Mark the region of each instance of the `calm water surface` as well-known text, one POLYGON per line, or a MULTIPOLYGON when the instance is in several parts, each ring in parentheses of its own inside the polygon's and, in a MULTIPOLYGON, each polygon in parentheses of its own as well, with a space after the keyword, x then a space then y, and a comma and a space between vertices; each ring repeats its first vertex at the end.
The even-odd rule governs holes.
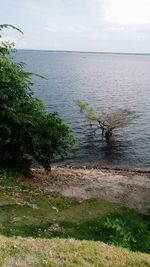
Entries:
POLYGON ((46 105, 48 111, 57 111, 60 115, 70 126, 79 140, 76 159, 73 160, 98 162, 110 164, 140 166, 150 166, 150 56, 143 55, 119 55, 101 54, 79 53, 52 52, 42 51, 19 51, 15 56, 15 60, 26 63, 26 69, 40 74, 48 78, 45 80, 37 78, 33 78, 34 84, 33 89, 35 96, 43 100, 46 105), (123 129, 117 130, 110 144, 106 144, 99 134, 93 137, 86 120, 80 113, 78 108, 73 104, 73 99, 79 98, 84 101, 88 101, 98 112, 106 111, 112 108, 129 108, 136 111, 141 116, 129 126, 123 129))

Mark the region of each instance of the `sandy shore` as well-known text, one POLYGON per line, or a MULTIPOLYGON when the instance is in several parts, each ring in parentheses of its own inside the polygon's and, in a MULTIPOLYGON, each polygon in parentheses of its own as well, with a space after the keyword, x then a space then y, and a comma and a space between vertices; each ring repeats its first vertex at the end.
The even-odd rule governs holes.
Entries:
POLYGON ((125 206, 132 208, 146 214, 150 214, 150 169, 127 169, 115 167, 111 168, 108 166, 98 166, 97 164, 83 165, 60 165, 54 165, 51 172, 47 175, 42 168, 33 168, 33 178, 29 182, 31 185, 42 188, 47 191, 54 192, 59 192, 64 195, 77 198, 81 200, 92 198, 99 198, 111 201, 120 203, 125 206))

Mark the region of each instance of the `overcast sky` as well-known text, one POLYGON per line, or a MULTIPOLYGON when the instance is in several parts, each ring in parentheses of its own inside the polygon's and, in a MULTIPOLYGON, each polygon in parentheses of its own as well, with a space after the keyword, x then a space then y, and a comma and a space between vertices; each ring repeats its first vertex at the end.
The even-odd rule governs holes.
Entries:
POLYGON ((1 24, 6 23, 12 24, 20 28, 24 32, 24 36, 12 30, 3 31, 3 35, 5 39, 8 38, 15 41, 18 48, 42 49, 55 50, 97 51, 128 52, 150 53, 150 0, 0 0, 0 12, 1 24))

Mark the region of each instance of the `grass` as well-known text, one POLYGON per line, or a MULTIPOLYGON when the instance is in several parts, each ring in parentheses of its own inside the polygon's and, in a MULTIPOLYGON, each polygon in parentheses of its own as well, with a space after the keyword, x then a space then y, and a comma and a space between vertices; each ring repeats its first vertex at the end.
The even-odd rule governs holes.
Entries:
POLYGON ((101 242, 87 241, 83 241, 71 239, 62 239, 54 238, 50 240, 27 238, 7 238, 0 236, 0 266, 16 266, 25 267, 23 266, 57 267, 61 266, 72 267, 82 266, 83 267, 150 267, 150 256, 146 254, 142 254, 131 252, 125 249, 119 248, 105 244, 101 242))
MULTIPOLYGON (((22 180, 20 175, 17 171, 0 170, 0 232, 1 236, 0 241, 0 266, 9 260, 13 261, 17 256, 18 262, 34 261, 32 266, 70 266, 140 266, 150 266, 150 255, 132 253, 126 250, 121 249, 109 246, 99 241, 124 247, 131 250, 150 253, 150 231, 149 216, 145 216, 134 211, 123 207, 117 204, 98 199, 92 199, 80 202, 75 199, 64 197, 56 193, 48 193, 44 191, 30 187, 26 182, 22 180), (18 235, 19 239, 15 239, 18 235), (52 256, 48 256, 51 252, 52 256)), ((24 266, 22 265, 8 265, 9 266, 24 266)))

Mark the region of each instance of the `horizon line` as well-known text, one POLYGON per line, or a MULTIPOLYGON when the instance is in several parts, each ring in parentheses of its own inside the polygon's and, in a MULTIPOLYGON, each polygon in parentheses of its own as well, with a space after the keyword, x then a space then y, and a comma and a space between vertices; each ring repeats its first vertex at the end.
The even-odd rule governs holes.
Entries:
POLYGON ((93 54, 116 54, 120 55, 118 54, 123 55, 150 55, 150 53, 138 52, 117 52, 107 51, 109 52, 101 51, 84 51, 80 50, 82 51, 74 50, 58 50, 44 49, 40 49, 24 48, 20 48, 16 50, 18 50, 36 51, 54 52, 55 54, 55 52, 66 53, 82 53, 86 54, 84 53, 93 54))

